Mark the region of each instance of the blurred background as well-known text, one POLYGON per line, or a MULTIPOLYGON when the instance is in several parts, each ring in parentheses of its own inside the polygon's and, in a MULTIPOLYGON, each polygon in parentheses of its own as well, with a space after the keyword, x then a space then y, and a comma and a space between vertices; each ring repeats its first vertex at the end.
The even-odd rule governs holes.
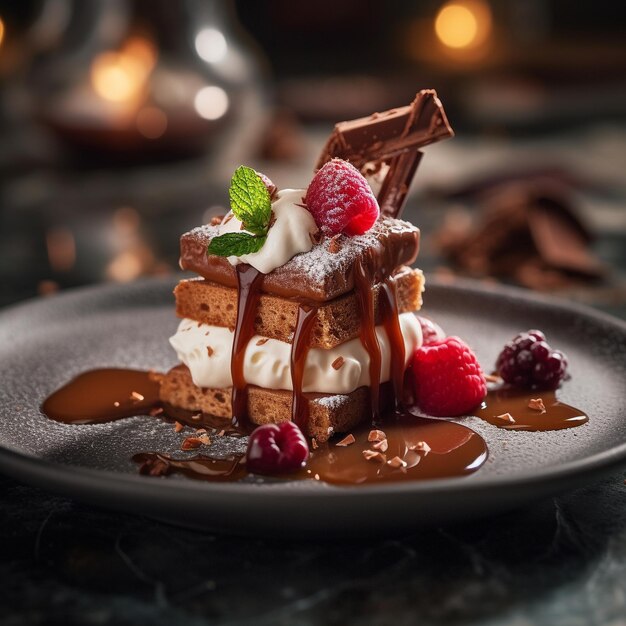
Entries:
POLYGON ((106 281, 127 282, 143 276, 167 274, 178 270, 178 236, 224 210, 230 174, 242 162, 268 174, 279 187, 306 187, 320 151, 335 122, 410 103, 418 88, 436 87, 458 136, 426 149, 404 214, 424 232, 419 266, 444 281, 466 276, 559 294, 626 317, 626 21, 622 4, 611 0, 436 0, 379 2, 322 0, 307 4, 284 0, 0 0, 0 306, 34 296, 47 297, 67 288, 106 281))

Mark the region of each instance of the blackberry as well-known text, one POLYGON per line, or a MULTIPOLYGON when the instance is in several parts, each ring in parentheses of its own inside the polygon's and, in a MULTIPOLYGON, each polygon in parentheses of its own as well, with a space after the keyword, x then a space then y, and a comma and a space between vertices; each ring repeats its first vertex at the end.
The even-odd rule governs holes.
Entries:
POLYGON ((538 330, 531 330, 519 334, 507 343, 497 359, 496 366, 497 372, 505 382, 520 387, 550 390, 556 389, 567 376, 567 358, 561 351, 553 350, 547 342, 544 334, 538 330))

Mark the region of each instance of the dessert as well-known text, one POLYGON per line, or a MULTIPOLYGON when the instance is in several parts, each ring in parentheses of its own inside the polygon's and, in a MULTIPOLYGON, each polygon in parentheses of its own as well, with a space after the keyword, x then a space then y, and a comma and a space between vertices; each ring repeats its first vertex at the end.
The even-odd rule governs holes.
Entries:
POLYGON ((41 409, 50 418, 68 424, 100 423, 144 413, 174 422, 174 434, 181 439, 178 452, 141 452, 133 457, 143 475, 160 476, 176 472, 206 481, 237 481, 258 473, 352 485, 470 475, 481 467, 489 454, 483 437, 461 423, 422 415, 450 417, 473 414, 498 427, 510 430, 554 430, 585 424, 586 414, 557 400, 554 390, 565 379, 566 357, 549 346, 540 330, 527 331, 505 346, 497 365, 497 375, 484 376, 474 352, 460 338, 447 336, 437 323, 414 314, 421 308, 425 280, 421 271, 411 266, 418 254, 420 229, 399 218, 424 145, 453 135, 435 91, 423 90, 411 105, 336 125, 306 189, 278 189, 268 177, 242 165, 234 173, 229 192, 231 212, 181 236, 180 266, 199 275, 179 282, 174 291, 179 325, 170 342, 181 362, 164 374, 110 368, 85 372, 47 398, 41 409))
POLYGON ((210 414, 240 423, 265 424, 291 420, 308 436, 325 443, 335 432, 346 432, 368 418, 373 422, 402 403, 405 372, 413 354, 422 344, 421 326, 414 314, 420 307, 424 285, 422 271, 408 267, 418 257, 419 229, 397 217, 419 158, 417 147, 453 135, 440 103, 432 91, 422 91, 411 106, 337 126, 320 159, 319 168, 306 190, 277 190, 271 182, 248 168, 239 168, 233 178, 230 193, 232 210, 219 221, 196 228, 181 237, 181 268, 199 273, 200 278, 182 281, 175 290, 177 314, 183 318, 171 342, 181 363, 162 378, 160 400, 178 409, 210 414), (378 202, 365 176, 379 180, 378 202))

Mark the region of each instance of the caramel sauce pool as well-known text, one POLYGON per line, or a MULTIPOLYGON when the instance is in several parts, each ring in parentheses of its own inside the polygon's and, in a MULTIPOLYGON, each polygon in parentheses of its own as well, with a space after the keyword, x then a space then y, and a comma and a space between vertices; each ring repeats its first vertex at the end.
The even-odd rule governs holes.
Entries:
POLYGON ((487 396, 479 409, 475 410, 473 414, 495 426, 509 430, 544 431, 565 429, 583 425, 589 420, 588 416, 581 410, 561 402, 557 400, 555 391, 528 391, 518 389, 504 385, 489 390, 487 396), (534 409, 529 406, 530 399, 540 399, 544 402, 545 411, 534 409), (503 417, 508 413, 511 418, 503 417))
MULTIPOLYGON (((458 423, 417 417, 408 415, 384 418, 381 424, 388 439, 387 459, 398 457, 405 463, 400 467, 394 468, 384 463, 364 460, 363 450, 373 448, 367 440, 371 428, 367 424, 352 431, 356 442, 346 447, 337 446, 335 441, 321 445, 313 451, 305 469, 284 478, 318 480, 335 484, 351 485, 461 476, 474 472, 485 462, 488 453, 486 443, 477 433, 458 423), (424 441, 430 449, 425 453, 409 449, 424 441)), ((243 429, 234 429, 229 421, 173 409, 158 403, 159 375, 150 372, 120 369, 102 369, 89 371, 79 375, 46 399, 41 410, 51 419, 68 424, 96 424, 132 416, 149 414, 186 423, 197 428, 201 426, 217 430, 228 430, 227 436, 242 436, 243 429)), ((241 457, 218 459, 200 455, 179 460, 158 452, 144 452, 133 457, 143 474, 160 475, 179 473, 197 479, 222 482, 239 480, 247 474, 241 457)))
MULTIPOLYGON (((296 473, 282 476, 290 480, 316 480, 339 485, 357 485, 466 476, 478 470, 488 458, 488 449, 483 437, 459 422, 419 417, 406 413, 395 413, 382 417, 378 427, 386 433, 388 447, 383 452, 387 462, 397 457, 402 463, 395 467, 388 463, 365 459, 362 451, 373 449, 373 442, 367 441, 371 426, 367 424, 352 430, 355 442, 347 446, 338 446, 338 438, 312 449, 306 467, 296 473)), ((195 428, 202 427, 227 431, 227 436, 242 436, 245 432, 242 427, 236 428, 228 420, 177 410, 159 403, 159 375, 151 372, 123 369, 100 369, 82 373, 48 397, 42 405, 42 412, 51 419, 68 424, 97 424, 133 416, 148 414, 185 423, 195 428)), ((578 426, 589 420, 582 411, 558 401, 554 392, 530 392, 501 387, 490 390, 482 406, 474 414, 496 426, 512 430, 553 430, 578 426), (542 398, 546 412, 531 409, 528 402, 533 398, 542 398), (513 421, 497 417, 509 412, 513 421)), ((156 476, 178 473, 191 478, 219 482, 237 481, 247 476, 244 457, 213 458, 202 454, 181 459, 157 452, 143 452, 132 457, 140 467, 140 473, 156 476)))

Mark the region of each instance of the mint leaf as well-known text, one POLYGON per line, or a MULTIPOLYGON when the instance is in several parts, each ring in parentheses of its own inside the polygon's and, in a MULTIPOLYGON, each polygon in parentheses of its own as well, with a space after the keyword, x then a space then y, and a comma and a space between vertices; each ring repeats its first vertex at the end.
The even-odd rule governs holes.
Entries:
POLYGON ((229 190, 229 194, 231 209, 236 218, 242 222, 245 230, 260 236, 266 235, 271 217, 271 201, 269 192, 261 179, 253 169, 246 166, 240 166, 234 171, 229 190))
POLYGON ((230 256, 240 256, 256 252, 262 247, 266 240, 266 235, 259 236, 253 235, 242 232, 233 232, 214 237, 210 242, 207 251, 207 253, 225 257, 230 256))

